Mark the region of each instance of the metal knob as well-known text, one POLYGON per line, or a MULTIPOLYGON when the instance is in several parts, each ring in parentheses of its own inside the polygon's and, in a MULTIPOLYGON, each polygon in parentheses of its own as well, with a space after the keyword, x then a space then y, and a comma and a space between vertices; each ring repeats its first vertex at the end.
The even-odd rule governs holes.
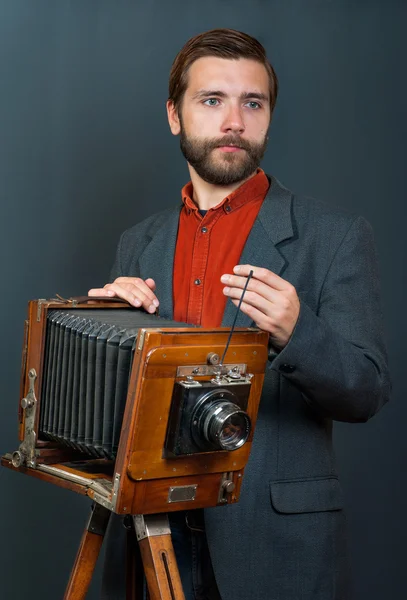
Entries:
POLYGON ((214 352, 212 352, 207 355, 207 361, 208 365, 218 365, 220 360, 220 358, 218 354, 214 352))
POLYGON ((19 451, 14 451, 12 455, 12 464, 15 468, 19 468, 24 463, 24 459, 23 454, 19 451))
POLYGON ((24 397, 21 401, 21 407, 25 410, 26 408, 30 408, 33 406, 34 402, 35 401, 31 398, 24 397))
POLYGON ((225 480, 222 485, 223 489, 224 489, 225 493, 232 493, 235 489, 235 484, 233 481, 229 480, 225 480))
POLYGON ((228 376, 233 379, 240 379, 241 377, 241 375, 238 367, 234 367, 234 368, 229 370, 228 372, 228 376))

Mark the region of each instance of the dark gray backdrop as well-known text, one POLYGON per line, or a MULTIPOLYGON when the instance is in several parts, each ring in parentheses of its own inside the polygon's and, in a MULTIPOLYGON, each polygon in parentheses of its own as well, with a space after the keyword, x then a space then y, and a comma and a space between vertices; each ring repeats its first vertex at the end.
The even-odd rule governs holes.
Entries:
MULTIPOLYGON (((279 75, 281 91, 263 167, 292 188, 365 215, 375 228, 382 277, 384 310, 394 387, 393 402, 368 424, 336 426, 336 443, 351 525, 356 600, 405 599, 406 467, 404 366, 406 274, 406 100, 405 65, 407 4, 402 0, 265 0, 188 2, 157 0, 0 0, 0 175, 2 284, 1 321, 1 388, 0 453, 17 449, 17 413, 21 343, 27 300, 56 294, 76 295, 106 281, 120 231, 144 217, 179 200, 179 191, 187 177, 186 167, 166 124, 165 106, 168 74, 173 57, 188 38, 205 29, 226 26, 244 30, 258 38, 266 47, 279 75)), ((2 600, 61 599, 88 511, 89 501, 74 494, 3 469, 0 473, 0 595, 2 600)), ((100 569, 88 596, 97 599, 100 569)))

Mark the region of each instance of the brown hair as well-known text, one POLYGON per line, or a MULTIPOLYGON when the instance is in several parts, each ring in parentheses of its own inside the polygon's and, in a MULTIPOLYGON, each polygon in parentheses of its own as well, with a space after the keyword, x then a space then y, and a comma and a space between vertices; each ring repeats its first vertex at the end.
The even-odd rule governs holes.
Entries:
POLYGON ((264 65, 269 77, 270 110, 272 114, 276 102, 278 90, 278 81, 275 71, 267 59, 265 49, 259 41, 245 33, 230 29, 222 29, 218 28, 202 33, 190 39, 178 53, 171 68, 169 82, 169 98, 173 103, 178 112, 181 107, 183 97, 188 85, 188 72, 191 65, 199 58, 210 56, 228 59, 237 59, 242 58, 254 60, 264 65))

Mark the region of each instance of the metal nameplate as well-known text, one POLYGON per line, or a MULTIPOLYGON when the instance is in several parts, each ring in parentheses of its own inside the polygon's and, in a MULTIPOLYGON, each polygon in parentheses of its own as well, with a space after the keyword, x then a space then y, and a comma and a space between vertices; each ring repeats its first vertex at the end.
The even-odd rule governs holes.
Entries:
POLYGON ((196 376, 205 376, 209 375, 211 376, 222 375, 226 375, 231 372, 237 373, 241 375, 246 375, 247 365, 245 364, 238 364, 234 363, 232 364, 226 364, 221 366, 217 365, 204 365, 178 366, 177 371, 177 377, 196 376))
POLYGON ((196 492, 198 485, 194 484, 195 485, 178 486, 170 487, 167 502, 170 503, 179 502, 194 501, 196 496, 196 492))

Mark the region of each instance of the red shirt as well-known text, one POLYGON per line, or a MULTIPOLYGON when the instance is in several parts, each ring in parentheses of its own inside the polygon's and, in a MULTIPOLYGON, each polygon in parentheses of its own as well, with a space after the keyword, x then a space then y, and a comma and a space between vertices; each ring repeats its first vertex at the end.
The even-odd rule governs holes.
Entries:
POLYGON ((247 238, 269 188, 269 182, 263 170, 258 169, 256 174, 228 196, 217 206, 208 210, 204 216, 199 213, 199 209, 192 199, 193 192, 192 183, 186 184, 182 190, 183 206, 181 210, 174 263, 173 282, 174 320, 201 325, 205 327, 217 327, 221 325, 227 298, 222 292, 224 286, 219 279, 223 273, 233 273, 233 267, 238 264, 247 238))

